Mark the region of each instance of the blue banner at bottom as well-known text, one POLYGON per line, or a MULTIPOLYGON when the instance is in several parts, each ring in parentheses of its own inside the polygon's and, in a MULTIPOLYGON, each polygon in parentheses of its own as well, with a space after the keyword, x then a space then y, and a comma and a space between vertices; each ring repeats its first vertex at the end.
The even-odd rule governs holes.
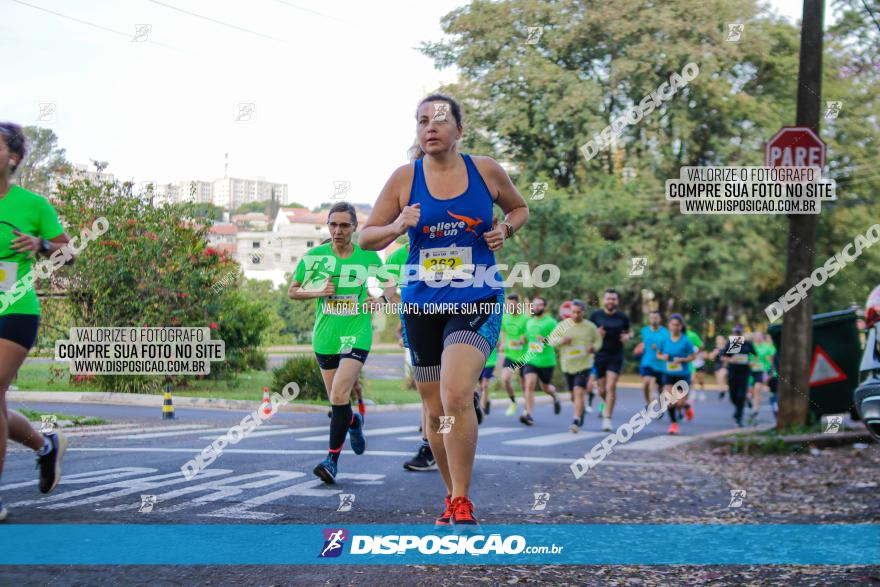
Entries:
POLYGON ((0 565, 150 565, 444 564, 478 564, 655 565, 676 564, 767 565, 771 564, 828 565, 880 564, 880 525, 485 525, 479 528, 441 529, 424 525, 195 525, 97 524, 35 525, 0 525, 0 565))

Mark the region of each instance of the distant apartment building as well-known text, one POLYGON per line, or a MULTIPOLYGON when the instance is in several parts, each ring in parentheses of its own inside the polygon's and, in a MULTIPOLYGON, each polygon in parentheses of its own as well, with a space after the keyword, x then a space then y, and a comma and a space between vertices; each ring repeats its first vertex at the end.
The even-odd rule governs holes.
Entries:
POLYGON ((245 203, 270 200, 274 197, 282 205, 288 202, 288 191, 287 184, 276 183, 258 179, 254 180, 227 177, 213 181, 213 204, 233 211, 245 203))
POLYGON ((232 223, 241 230, 264 231, 268 231, 272 223, 269 217, 261 213, 256 212, 252 213, 242 214, 232 216, 232 223))
POLYGON ((81 164, 74 164, 72 170, 71 175, 71 179, 76 180, 88 180, 93 183, 112 182, 115 180, 115 176, 111 173, 99 172, 92 166, 81 164))

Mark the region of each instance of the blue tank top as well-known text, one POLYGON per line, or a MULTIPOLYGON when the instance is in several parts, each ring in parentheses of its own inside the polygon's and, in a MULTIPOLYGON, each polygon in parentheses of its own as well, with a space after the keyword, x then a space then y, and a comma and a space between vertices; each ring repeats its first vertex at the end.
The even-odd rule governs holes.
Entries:
POLYGON ((467 169, 468 185, 464 193, 451 199, 440 200, 430 194, 426 183, 422 158, 416 161, 409 205, 420 204, 420 219, 417 226, 408 230, 410 249, 407 264, 411 270, 404 272, 401 290, 402 302, 410 304, 447 303, 466 303, 480 300, 503 293, 502 281, 496 270, 486 271, 495 265, 495 257, 482 235, 491 229, 494 203, 486 185, 469 155, 462 154, 467 169), (445 280, 441 287, 433 287, 415 274, 415 267, 438 271, 434 276, 445 280), (477 277, 484 275, 484 279, 457 276, 455 268, 460 265, 473 265, 475 269, 469 273, 477 277), (452 282, 466 286, 453 288, 452 282), (451 265, 452 273, 446 272, 451 265))

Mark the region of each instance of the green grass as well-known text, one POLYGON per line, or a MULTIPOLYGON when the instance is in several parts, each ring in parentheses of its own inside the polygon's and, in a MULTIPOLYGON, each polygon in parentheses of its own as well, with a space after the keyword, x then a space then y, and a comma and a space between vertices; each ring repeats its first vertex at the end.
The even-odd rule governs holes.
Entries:
POLYGON ((92 426, 108 424, 109 421, 94 417, 77 416, 57 413, 46 412, 42 412, 26 409, 16 410, 26 417, 29 421, 42 422, 42 415, 54 415, 58 421, 66 420, 71 421, 74 426, 92 426))
MULTIPOLYGON (((172 397, 190 397, 220 399, 262 401, 264 386, 272 387, 272 371, 249 371, 241 374, 234 380, 191 380, 187 388, 172 388, 172 397)), ((101 391, 95 384, 85 381, 77 383, 69 378, 65 364, 27 363, 21 368, 14 384, 21 391, 54 391, 77 392, 101 391)), ((366 380, 365 397, 379 404, 394 404, 417 403, 421 400, 415 390, 403 390, 401 378, 393 380, 366 380)), ((319 400, 297 400, 297 403, 324 405, 328 402, 323 398, 319 400)))

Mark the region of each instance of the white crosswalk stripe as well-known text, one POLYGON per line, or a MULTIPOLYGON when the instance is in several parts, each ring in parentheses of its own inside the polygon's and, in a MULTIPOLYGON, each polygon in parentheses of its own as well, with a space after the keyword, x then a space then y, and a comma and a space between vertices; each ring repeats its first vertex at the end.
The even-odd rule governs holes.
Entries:
POLYGON ((160 431, 195 430, 209 428, 208 424, 194 425, 169 425, 165 426, 157 425, 128 424, 128 425, 112 428, 106 428, 91 430, 81 430, 66 432, 63 428, 61 431, 65 436, 72 437, 80 437, 103 436, 124 435, 146 433, 152 433, 160 431))
MULTIPOLYGON (((323 431, 329 431, 329 424, 323 426, 296 428, 298 427, 285 427, 275 430, 266 430, 266 426, 262 426, 244 438, 248 439, 276 436, 288 435, 304 433, 309 433, 323 431)), ((204 437, 200 437, 200 439, 213 439, 213 437, 206 436, 204 437)))
MULTIPOLYGON (((365 428, 365 434, 368 439, 372 437, 414 432, 418 430, 418 426, 401 426, 397 427, 377 428, 375 429, 365 428)), ((326 433, 321 435, 318 435, 300 438, 296 439, 300 441, 327 441, 328 437, 326 433)), ((329 433, 329 425, 325 428, 329 433)))
MULTIPOLYGON (((520 431, 523 429, 515 427, 485 427, 487 428, 479 427, 479 438, 513 432, 520 431)), ((397 437, 396 440, 411 441, 420 441, 422 437, 420 436, 403 436, 401 437, 397 437)))
POLYGON ((680 436, 659 435, 639 440, 617 445, 614 450, 636 450, 649 452, 665 450, 688 442, 692 440, 691 438, 680 436))
POLYGON ((501 444, 519 446, 526 446, 545 447, 571 443, 603 436, 606 433, 598 432, 592 433, 586 432, 582 432, 575 434, 568 432, 562 432, 506 441, 501 444))
MULTIPOLYGON (((181 427, 175 430, 156 432, 150 432, 116 436, 111 436, 110 439, 138 440, 169 437, 183 435, 195 434, 222 433, 227 431, 233 426, 237 424, 237 422, 225 427, 211 428, 207 426, 195 426, 189 427, 196 429, 186 430, 181 427)), ((275 429, 283 427, 277 424, 273 426, 261 426, 261 429, 275 429)))

